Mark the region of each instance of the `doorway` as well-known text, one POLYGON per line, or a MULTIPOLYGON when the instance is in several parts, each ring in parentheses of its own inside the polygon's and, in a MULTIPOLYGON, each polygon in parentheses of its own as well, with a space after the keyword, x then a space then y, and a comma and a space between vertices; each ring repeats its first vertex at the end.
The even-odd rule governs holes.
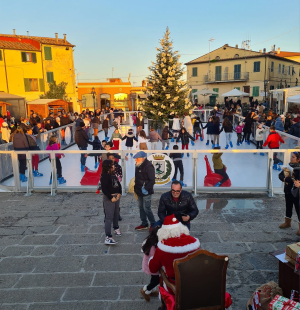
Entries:
POLYGON ((250 86, 243 86, 243 91, 246 93, 250 94, 250 86))

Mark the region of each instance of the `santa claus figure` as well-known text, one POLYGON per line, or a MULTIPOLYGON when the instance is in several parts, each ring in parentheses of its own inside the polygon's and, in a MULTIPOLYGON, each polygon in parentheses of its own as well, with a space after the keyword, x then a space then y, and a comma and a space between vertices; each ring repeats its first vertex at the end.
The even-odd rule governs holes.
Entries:
POLYGON ((174 214, 165 217, 164 222, 162 226, 158 231, 158 244, 154 255, 149 261, 149 268, 151 273, 157 273, 162 267, 171 283, 175 283, 175 276, 173 266, 173 260, 185 257, 186 255, 195 251, 200 248, 200 243, 198 239, 191 236, 190 237, 188 228, 177 220, 174 214))

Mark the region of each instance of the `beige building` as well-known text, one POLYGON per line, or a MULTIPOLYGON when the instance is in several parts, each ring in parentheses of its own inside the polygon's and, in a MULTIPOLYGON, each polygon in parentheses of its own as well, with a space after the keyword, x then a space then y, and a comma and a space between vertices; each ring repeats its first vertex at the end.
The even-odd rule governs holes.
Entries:
MULTIPOLYGON (((270 90, 280 88, 297 86, 300 74, 300 63, 294 60, 283 57, 276 52, 260 52, 230 46, 226 43, 225 45, 209 53, 195 59, 185 64, 187 67, 187 83, 192 88, 192 92, 202 89, 206 89, 213 90, 219 93, 220 95, 235 88, 247 93, 256 100, 262 101, 264 98, 264 91, 266 91, 268 96, 270 90)), ((205 102, 208 103, 209 97, 201 97, 197 99, 199 103, 205 102)), ((222 103, 224 102, 223 97, 217 96, 216 101, 222 103)))

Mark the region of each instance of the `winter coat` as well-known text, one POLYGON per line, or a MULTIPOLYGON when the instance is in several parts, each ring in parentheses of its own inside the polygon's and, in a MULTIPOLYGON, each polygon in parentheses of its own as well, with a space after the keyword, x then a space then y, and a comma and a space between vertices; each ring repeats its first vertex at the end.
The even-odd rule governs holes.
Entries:
POLYGON ((246 133, 251 133, 252 129, 252 125, 255 120, 252 118, 246 118, 245 121, 245 125, 243 129, 243 132, 246 133))
POLYGON ((113 198, 112 194, 121 194, 122 192, 122 188, 120 183, 116 175, 112 174, 101 173, 101 178, 100 178, 102 190, 103 194, 111 200, 113 198))
POLYGON ((168 126, 165 126, 162 132, 162 139, 164 140, 168 140, 170 134, 171 137, 173 137, 173 133, 168 129, 168 126))
POLYGON ((223 153, 214 153, 212 157, 213 164, 214 170, 219 170, 224 168, 224 165, 222 161, 221 157, 223 153))
POLYGON ((180 119, 178 118, 174 118, 173 121, 172 129, 175 130, 179 131, 181 127, 180 126, 180 119))
POLYGON ((116 133, 114 132, 111 137, 110 141, 111 143, 114 139, 118 139, 122 140, 122 137, 120 133, 116 133))
POLYGON ((184 126, 186 129, 187 130, 189 129, 190 131, 193 127, 193 125, 190 117, 189 116, 185 116, 184 119, 184 126))
POLYGON ((125 146, 128 147, 133 147, 133 143, 134 145, 133 141, 134 139, 137 143, 138 141, 138 140, 135 136, 133 132, 132 134, 128 134, 123 137, 122 140, 125 140, 126 138, 125 146))
POLYGON ((231 123, 227 126, 222 126, 221 130, 220 131, 221 133, 224 129, 225 133, 232 133, 233 131, 233 127, 231 123))
POLYGON ((29 148, 28 142, 24 134, 20 133, 15 133, 13 137, 13 146, 15 151, 19 151, 28 150, 29 148))
MULTIPOLYGON (((57 143, 52 144, 51 146, 49 145, 47 145, 46 150, 54 151, 59 150, 59 147, 57 143)), ((55 157, 59 158, 64 154, 55 154, 55 157)), ((50 155, 49 153, 49 157, 50 159, 50 155)))
POLYGON ((206 131, 207 135, 212 135, 213 133, 213 129, 214 125, 213 127, 213 122, 207 122, 206 126, 203 127, 203 129, 206 129, 207 127, 207 133, 206 131))
POLYGON ((25 134, 25 136, 28 142, 29 146, 29 150, 40 150, 40 149, 37 144, 36 141, 36 137, 32 136, 34 135, 25 134))
POLYGON ((155 273, 151 273, 149 269, 149 262, 150 258, 154 256, 156 248, 154 247, 156 246, 152 246, 150 250, 149 255, 144 254, 143 260, 142 263, 142 269, 145 274, 152 275, 159 275, 159 272, 155 273))
POLYGON ((170 153, 169 156, 172 160, 173 158, 173 162, 176 161, 182 161, 182 153, 170 153))
POLYGON ((219 135, 220 133, 220 127, 219 129, 220 125, 219 121, 218 121, 214 123, 213 121, 213 134, 215 135, 219 135))
POLYGON ((101 122, 98 116, 97 116, 93 117, 93 119, 91 121, 92 124, 100 124, 101 122))
POLYGON ((295 123, 294 126, 293 124, 288 133, 289 134, 299 138, 300 136, 300 121, 299 123, 295 123))
POLYGON ((80 126, 80 123, 84 121, 80 118, 79 117, 76 121, 76 127, 80 126))
POLYGON ((86 132, 82 127, 78 126, 75 131, 75 142, 78 146, 79 148, 82 147, 87 147, 88 145, 89 140, 88 136, 86 132))
POLYGON ((109 128, 109 124, 107 119, 106 118, 103 122, 102 127, 102 129, 109 128))
POLYGON ((182 133, 181 130, 176 140, 176 142, 179 142, 180 138, 183 146, 184 145, 189 144, 189 140, 192 139, 194 142, 195 140, 188 132, 182 133))
POLYGON ((144 119, 142 116, 141 118, 137 117, 135 123, 137 128, 138 127, 142 127, 143 130, 144 128, 144 119))
POLYGON ((284 188, 284 190, 285 194, 292 195, 291 191, 293 187, 294 183, 291 177, 285 177, 284 175, 284 171, 281 171, 278 176, 281 181, 284 182, 285 182, 284 188), (285 181, 284 180, 285 178, 285 181))
POLYGON ((261 128, 262 129, 258 128, 256 130, 255 140, 258 141, 263 141, 264 139, 264 133, 266 130, 267 129, 261 128))
POLYGON ((134 192, 139 196, 147 196, 142 193, 142 188, 144 185, 144 188, 148 191, 148 195, 152 195, 154 192, 153 188, 155 183, 155 171, 154 167, 150 161, 146 158, 143 163, 139 166, 136 166, 135 171, 135 181, 134 192))
POLYGON ((1 127, 2 135, 2 140, 7 141, 5 142, 9 142, 10 138, 11 130, 8 128, 1 127))
POLYGON ((203 130, 203 126, 201 121, 196 119, 194 123, 194 128, 200 128, 200 126, 203 130))
POLYGON ((140 136, 138 136, 138 144, 143 143, 148 143, 148 139, 146 139, 140 136))
POLYGON ((235 129, 237 134, 241 134, 243 132, 244 124, 242 126, 238 125, 238 127, 237 125, 235 129))
POLYGON ((281 137, 277 132, 271 132, 268 137, 264 144, 263 145, 264 147, 267 146, 269 147, 269 149, 279 148, 280 145, 279 142, 284 143, 284 141, 281 137))
POLYGON ((149 135, 147 137, 150 141, 151 142, 158 142, 158 140, 162 141, 162 139, 160 135, 156 132, 154 131, 150 131, 149 135))
POLYGON ((114 172, 117 177, 120 183, 122 180, 122 176, 123 178, 122 172, 122 168, 115 160, 114 163, 115 168, 114 172))
POLYGON ((281 118, 279 116, 276 120, 275 125, 275 129, 280 131, 284 131, 284 124, 281 118))
POLYGON ((65 126, 71 123, 71 121, 67 115, 63 115, 60 119, 60 124, 61 126, 65 126))
POLYGON ((265 124, 268 128, 269 127, 272 125, 272 120, 267 120, 265 124))
POLYGON ((190 215, 190 221, 194 219, 198 215, 199 211, 193 197, 188 191, 182 190, 182 191, 177 202, 174 201, 171 191, 164 193, 161 197, 159 202, 158 211, 158 216, 161 222, 163 223, 166 216, 174 214, 177 219, 182 223, 184 223, 182 219, 182 214, 190 215))

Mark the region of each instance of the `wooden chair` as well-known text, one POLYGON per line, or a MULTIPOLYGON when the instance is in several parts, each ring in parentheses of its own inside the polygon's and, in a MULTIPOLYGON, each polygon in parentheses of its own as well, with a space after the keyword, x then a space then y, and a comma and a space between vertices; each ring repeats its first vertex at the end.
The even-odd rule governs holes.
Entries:
MULTIPOLYGON (((170 282, 162 269, 160 270, 161 278, 160 286, 163 286, 163 281, 170 292, 173 291, 175 296, 176 310, 205 310, 225 310, 226 273, 227 272, 228 258, 227 256, 220 256, 205 250, 198 250, 183 258, 174 260, 173 264, 175 275, 175 285, 170 282)), ((161 299, 162 303, 161 310, 166 309, 166 305, 162 297, 161 299)))

